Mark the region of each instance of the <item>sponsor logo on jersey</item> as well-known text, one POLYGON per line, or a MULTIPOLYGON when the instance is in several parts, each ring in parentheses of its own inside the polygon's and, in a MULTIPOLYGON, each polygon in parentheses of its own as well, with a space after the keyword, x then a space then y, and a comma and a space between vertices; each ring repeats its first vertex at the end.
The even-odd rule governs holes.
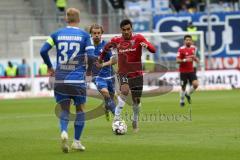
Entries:
POLYGON ((120 49, 119 52, 122 53, 131 52, 135 52, 136 50, 136 48, 130 48, 126 49, 120 49))

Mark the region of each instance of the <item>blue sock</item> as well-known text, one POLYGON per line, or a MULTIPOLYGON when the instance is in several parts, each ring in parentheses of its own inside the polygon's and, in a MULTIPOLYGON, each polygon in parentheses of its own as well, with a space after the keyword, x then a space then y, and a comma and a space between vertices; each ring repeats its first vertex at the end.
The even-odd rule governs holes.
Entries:
POLYGON ((60 126, 61 132, 64 131, 66 131, 66 133, 68 129, 69 117, 69 112, 65 110, 64 109, 61 113, 60 118, 60 126))
POLYGON ((83 112, 78 112, 76 115, 75 124, 74 122, 75 136, 75 140, 80 140, 81 135, 85 124, 85 113, 83 112))
POLYGON ((107 107, 107 109, 109 109, 114 115, 116 106, 114 102, 111 98, 110 98, 105 98, 105 103, 107 107))

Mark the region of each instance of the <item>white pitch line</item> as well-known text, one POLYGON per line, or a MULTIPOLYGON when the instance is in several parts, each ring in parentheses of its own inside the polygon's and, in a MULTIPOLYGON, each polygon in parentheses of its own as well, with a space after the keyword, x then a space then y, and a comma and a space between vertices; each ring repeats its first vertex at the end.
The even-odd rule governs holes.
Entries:
POLYGON ((40 114, 36 115, 21 115, 13 116, 9 115, 5 117, 1 117, 1 114, 0 116, 0 120, 9 119, 19 119, 34 118, 49 117, 53 117, 56 115, 52 114, 40 114))

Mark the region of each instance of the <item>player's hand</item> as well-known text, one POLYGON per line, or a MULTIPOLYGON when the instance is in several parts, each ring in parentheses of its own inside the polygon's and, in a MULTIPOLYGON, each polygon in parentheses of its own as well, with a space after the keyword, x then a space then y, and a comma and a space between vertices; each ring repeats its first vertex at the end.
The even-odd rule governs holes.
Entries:
POLYGON ((116 44, 111 42, 109 43, 107 43, 104 48, 104 52, 109 52, 111 48, 116 48, 116 44))
POLYGON ((142 42, 139 44, 144 48, 148 48, 148 45, 146 43, 142 42))
POLYGON ((52 68, 48 68, 48 75, 54 77, 55 73, 54 69, 52 68))
POLYGON ((186 58, 186 62, 192 62, 193 60, 192 56, 191 58, 186 58))
POLYGON ((194 55, 193 57, 193 61, 196 61, 194 62, 199 63, 199 61, 198 57, 194 55))

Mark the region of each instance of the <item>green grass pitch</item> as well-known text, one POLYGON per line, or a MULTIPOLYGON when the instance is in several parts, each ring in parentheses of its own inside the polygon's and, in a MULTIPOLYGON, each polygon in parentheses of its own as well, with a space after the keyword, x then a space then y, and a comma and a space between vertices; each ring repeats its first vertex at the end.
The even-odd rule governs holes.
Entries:
MULTIPOLYGON (((60 135, 58 125, 58 120, 54 113, 54 109, 55 103, 53 98, 37 99, 1 100, 0 103, 0 160, 59 160, 63 159, 72 160, 87 160, 91 159, 108 160, 128 160, 126 159, 148 160, 152 159, 157 160, 230 160, 240 160, 240 90, 234 90, 230 91, 219 91, 197 92, 192 96, 193 102, 191 106, 187 105, 183 108, 179 108, 179 93, 170 93, 166 95, 156 97, 146 98, 142 99, 142 107, 140 121, 140 130, 137 134, 132 132, 131 123, 127 120, 128 128, 127 135, 119 136, 114 135, 111 131, 111 122, 107 122, 103 116, 93 120, 87 121, 82 138, 82 142, 86 147, 86 152, 80 152, 72 151, 67 154, 62 153, 60 146, 60 135)), ((89 97, 87 105, 87 109, 96 106, 101 101, 89 97)), ((69 135, 72 141, 73 133, 73 123, 70 123, 69 130, 69 135)), ((129 106, 125 106, 124 114, 131 111, 129 106)))

